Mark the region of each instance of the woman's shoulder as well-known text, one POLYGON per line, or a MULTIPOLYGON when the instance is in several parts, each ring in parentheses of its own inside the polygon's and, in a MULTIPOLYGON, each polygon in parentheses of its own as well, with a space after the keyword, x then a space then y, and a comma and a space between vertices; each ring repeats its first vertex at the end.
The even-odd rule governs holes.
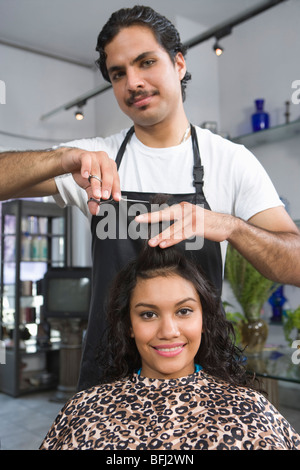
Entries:
POLYGON ((96 385, 78 392, 70 399, 68 403, 81 402, 85 400, 90 402, 94 397, 98 398, 109 393, 115 394, 122 390, 127 388, 130 383, 131 383, 130 378, 126 377, 126 378, 118 380, 113 382, 103 383, 96 385))

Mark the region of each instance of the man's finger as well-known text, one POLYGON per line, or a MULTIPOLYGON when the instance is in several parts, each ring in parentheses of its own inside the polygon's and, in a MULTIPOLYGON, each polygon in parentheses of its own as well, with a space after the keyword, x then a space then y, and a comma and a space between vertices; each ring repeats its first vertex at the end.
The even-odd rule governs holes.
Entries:
POLYGON ((84 152, 81 156, 81 167, 80 171, 81 175, 83 178, 88 180, 89 175, 91 174, 92 160, 91 156, 89 152, 84 152))
POLYGON ((91 187, 91 197, 93 197, 96 199, 101 199, 102 195, 102 183, 101 176, 98 169, 92 169, 92 171, 88 179, 89 182, 91 187))
POLYGON ((117 201, 119 201, 121 198, 121 190, 119 174, 117 168, 117 164, 116 166, 115 162, 111 162, 113 174, 113 178, 112 191, 111 191, 113 199, 117 201))
POLYGON ((112 189, 114 176, 115 176, 113 171, 111 162, 107 155, 107 158, 102 158, 100 169, 102 181, 102 189, 101 187, 102 198, 107 199, 111 196, 112 189))
POLYGON ((158 245, 163 248, 174 245, 184 240, 190 236, 190 229, 184 226, 183 219, 179 219, 168 227, 160 233, 154 237, 149 240, 149 245, 154 247, 158 245), (188 237, 186 232, 189 233, 188 237))
POLYGON ((98 215, 99 211, 99 205, 98 203, 93 201, 89 201, 88 203, 88 207, 89 211, 91 214, 92 215, 98 215))
POLYGON ((175 205, 177 206, 171 206, 159 211, 145 213, 140 215, 136 216, 135 221, 139 223, 159 223, 157 222, 176 220, 178 216, 177 214, 179 205, 175 205))

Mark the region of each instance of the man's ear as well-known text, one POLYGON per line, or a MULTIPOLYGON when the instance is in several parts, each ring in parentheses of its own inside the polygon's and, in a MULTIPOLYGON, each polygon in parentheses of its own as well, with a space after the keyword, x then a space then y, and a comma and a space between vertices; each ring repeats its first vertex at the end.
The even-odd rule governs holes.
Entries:
POLYGON ((178 72, 180 81, 183 79, 186 73, 186 63, 182 53, 180 52, 178 52, 175 57, 174 62, 175 62, 175 66, 178 72))

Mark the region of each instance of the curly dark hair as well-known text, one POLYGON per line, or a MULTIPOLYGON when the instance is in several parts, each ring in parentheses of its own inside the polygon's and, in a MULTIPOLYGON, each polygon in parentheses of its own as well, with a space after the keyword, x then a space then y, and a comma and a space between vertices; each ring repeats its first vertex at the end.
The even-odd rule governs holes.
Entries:
POLYGON ((139 257, 133 261, 118 274, 112 286, 108 308, 108 326, 106 343, 106 349, 102 356, 105 360, 102 382, 111 382, 129 376, 141 367, 141 359, 134 340, 130 334, 130 302, 132 293, 139 279, 150 279, 157 276, 167 276, 176 274, 189 281, 193 284, 199 296, 203 311, 203 332, 200 346, 195 358, 195 363, 200 364, 207 373, 233 384, 254 387, 253 377, 246 373, 242 360, 242 351, 234 345, 234 331, 232 325, 226 318, 223 311, 220 297, 204 275, 200 268, 187 258, 183 251, 174 246, 166 249, 153 248, 146 244, 139 257))
MULTIPOLYGON (((113 13, 100 32, 98 37, 96 49, 99 53, 99 58, 96 62, 105 80, 110 82, 106 64, 106 59, 105 46, 119 33, 121 29, 136 25, 141 25, 147 27, 152 30, 158 42, 166 51, 169 55, 173 63, 175 62, 175 56, 180 51, 185 58, 187 48, 182 43, 178 32, 174 25, 165 17, 156 12, 152 8, 140 5, 137 5, 132 8, 123 8, 113 13)), ((187 71, 181 82, 182 97, 185 101, 185 91, 187 82, 191 79, 191 74, 187 71)))

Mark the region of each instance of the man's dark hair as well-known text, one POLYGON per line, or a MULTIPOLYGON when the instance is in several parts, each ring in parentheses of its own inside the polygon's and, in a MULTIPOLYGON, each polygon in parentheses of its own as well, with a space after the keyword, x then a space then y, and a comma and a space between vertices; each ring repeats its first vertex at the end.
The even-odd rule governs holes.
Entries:
MULTIPOLYGON (((173 24, 165 17, 154 11, 152 8, 140 5, 137 5, 132 8, 123 8, 113 13, 108 21, 104 26, 98 37, 96 49, 99 53, 99 58, 96 62, 105 80, 110 81, 106 65, 106 54, 104 50, 105 46, 114 39, 115 36, 124 28, 136 25, 145 26, 152 30, 158 42, 166 51, 174 64, 176 54, 180 52, 185 56, 186 52, 186 47, 182 44, 179 33, 173 24)), ((182 96, 184 102, 185 99, 185 90, 187 81, 191 79, 191 74, 187 71, 181 82, 182 96)))

